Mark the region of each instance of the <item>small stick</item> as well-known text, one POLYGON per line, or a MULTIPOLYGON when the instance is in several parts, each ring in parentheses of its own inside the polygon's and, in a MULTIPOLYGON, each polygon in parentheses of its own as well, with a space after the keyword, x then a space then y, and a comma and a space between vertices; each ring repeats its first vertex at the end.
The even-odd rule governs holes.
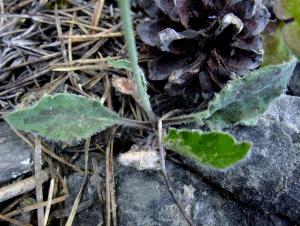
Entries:
MULTIPOLYGON (((35 148, 34 155, 35 169, 35 173, 36 191, 36 201, 38 202, 42 202, 43 200, 42 180, 41 175, 41 160, 42 162, 41 155, 41 142, 40 140, 36 135, 35 140, 35 148)), ((39 208, 37 209, 38 221, 38 226, 42 226, 44 221, 44 208, 39 208)))
POLYGON ((105 213, 105 224, 106 226, 110 226, 111 224, 111 196, 110 192, 111 184, 111 180, 110 161, 110 153, 112 150, 111 151, 113 137, 112 134, 111 135, 109 138, 109 139, 106 150, 106 156, 105 169, 106 175, 105 179, 106 191, 105 206, 106 204, 105 213))
MULTIPOLYGON (((40 207, 44 207, 47 206, 48 202, 49 201, 43 201, 45 202, 38 203, 31 205, 15 210, 14 210, 10 212, 5 214, 6 217, 10 217, 14 216, 27 212, 29 212, 36 209, 40 207)), ((67 194, 54 199, 52 199, 51 203, 52 205, 55 204, 63 202, 70 196, 67 194)))
MULTIPOLYGON (((57 4, 55 4, 55 20, 56 26, 58 37, 59 41, 60 39, 61 45, 61 49, 63 57, 65 62, 68 62, 68 58, 67 53, 65 46, 63 42, 63 39, 61 38, 62 34, 62 30, 60 22, 60 19, 58 15, 57 8, 57 4)), ((68 35, 68 39, 70 36, 71 35, 68 35)))
POLYGON ((91 35, 74 35, 70 36, 62 35, 58 37, 61 38, 65 39, 70 38, 73 43, 76 42, 83 42, 93 40, 97 40, 107 38, 112 38, 121 37, 124 35, 120 32, 112 32, 110 33, 103 32, 99 33, 91 35))
POLYGON ((48 194, 48 199, 46 208, 46 212, 45 213, 43 226, 47 226, 47 224, 49 216, 52 203, 52 199, 54 190, 54 180, 52 177, 50 184, 50 186, 48 194))
POLYGON ((110 187, 111 205, 112 223, 113 226, 117 226, 117 206, 115 198, 115 183, 114 179, 113 164, 113 147, 114 143, 113 141, 111 146, 110 153, 110 166, 111 176, 110 180, 111 182, 110 187))
MULTIPOLYGON (((94 27, 98 27, 98 25, 102 12, 105 0, 98 0, 95 4, 94 12, 93 13, 91 26, 94 27)), ((96 33, 95 32, 95 30, 91 30, 92 34, 96 33)))
MULTIPOLYGON (((0 203, 5 201, 9 199, 28 192, 34 189, 35 189, 36 185, 35 176, 32 176, 17 182, 0 188, 0 203)), ((47 170, 43 170, 40 174, 40 181, 44 183, 46 180, 47 182, 49 178, 49 174, 47 170)))
MULTIPOLYGON (((0 214, 0 219, 11 223, 14 225, 23 226, 25 225, 19 221, 5 216, 0 214)), ((30 225, 31 226, 31 224, 27 224, 24 226, 29 226, 30 225)))
POLYGON ((84 177, 84 181, 83 181, 80 189, 73 204, 71 211, 69 215, 66 223, 65 226, 72 226, 76 214, 79 208, 80 203, 82 196, 88 177, 88 162, 89 152, 90 142, 91 138, 90 137, 86 139, 84 150, 85 154, 85 164, 84 177))
POLYGON ((92 161, 93 169, 96 182, 96 187, 98 198, 99 204, 99 208, 101 211, 103 218, 105 215, 105 209, 103 197, 101 191, 101 181, 100 179, 98 167, 96 159, 93 158, 92 161))

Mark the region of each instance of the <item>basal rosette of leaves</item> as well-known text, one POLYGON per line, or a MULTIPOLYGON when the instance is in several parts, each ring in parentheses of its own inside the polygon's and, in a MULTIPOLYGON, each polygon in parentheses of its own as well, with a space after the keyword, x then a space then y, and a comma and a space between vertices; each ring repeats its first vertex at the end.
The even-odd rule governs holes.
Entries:
MULTIPOLYGON (((211 99, 206 110, 187 115, 171 116, 174 112, 164 115, 154 115, 147 91, 147 83, 143 72, 138 64, 138 58, 130 14, 130 2, 126 0, 119 0, 124 36, 127 44, 129 60, 108 60, 107 65, 119 69, 131 70, 133 77, 132 92, 135 92, 135 100, 145 112, 149 119, 145 121, 122 117, 107 107, 97 98, 90 98, 68 93, 64 93, 43 97, 35 105, 6 114, 4 118, 9 124, 19 130, 32 133, 56 141, 72 142, 87 138, 114 125, 148 130, 149 137, 144 139, 151 140, 156 135, 160 157, 160 164, 166 183, 178 206, 180 207, 167 176, 164 157, 164 147, 192 159, 200 164, 217 169, 225 169, 233 166, 243 160, 249 154, 251 143, 244 141, 238 141, 229 134, 220 131, 224 128, 240 124, 251 125, 257 122, 260 115, 264 113, 272 101, 285 92, 288 83, 292 75, 297 62, 295 58, 285 51, 281 36, 276 32, 271 35, 272 41, 266 45, 281 44, 274 52, 268 51, 269 55, 280 53, 286 53, 283 58, 272 60, 262 68, 263 49, 261 33, 264 29, 269 17, 267 9, 253 0, 200 0, 196 1, 188 0, 158 0, 152 1, 138 0, 140 4, 151 17, 140 24, 138 31, 143 41, 150 46, 150 53, 153 57, 149 64, 150 72, 149 78, 153 80, 167 80, 165 89, 171 93, 190 95, 188 90, 190 83, 196 84, 200 87, 204 99, 211 99), (171 125, 181 125, 187 122, 196 122, 200 125, 205 125, 213 131, 206 131, 170 128, 171 125), (215 95, 216 90, 221 92, 215 95)), ((182 208, 179 208, 189 225, 193 225, 182 208)))
POLYGON ((153 1, 139 0, 139 3, 146 13, 148 17, 138 25, 137 31, 141 39, 149 48, 149 54, 152 58, 149 62, 149 79, 157 81, 166 81, 165 90, 172 95, 186 95, 189 91, 189 87, 196 85, 203 98, 209 100, 229 81, 241 77, 250 71, 256 69, 261 66, 263 59, 263 44, 261 33, 264 29, 269 19, 270 15, 267 9, 257 1, 251 0, 235 1, 237 0, 212 0, 208 1, 204 0, 195 1, 189 0, 181 0, 169 1, 157 0, 153 1))

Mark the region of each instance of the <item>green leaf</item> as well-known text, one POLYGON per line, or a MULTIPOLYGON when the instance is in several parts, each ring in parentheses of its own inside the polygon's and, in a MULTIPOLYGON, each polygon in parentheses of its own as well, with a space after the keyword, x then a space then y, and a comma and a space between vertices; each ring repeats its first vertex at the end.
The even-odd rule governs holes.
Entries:
POLYGON ((34 106, 7 114, 4 118, 8 123, 17 129, 37 134, 48 138, 52 140, 71 141, 86 138, 104 129, 115 124, 122 124, 121 118, 115 113, 109 110, 101 104, 98 100, 92 99, 77 95, 71 94, 56 94, 58 95, 44 97, 34 106))
POLYGON ((283 39, 282 34, 282 28, 284 24, 283 22, 279 23, 275 22, 269 22, 263 34, 264 53, 264 57, 263 66, 270 65, 274 65, 282 63, 289 60, 291 56, 291 52, 288 48, 283 39))
POLYGON ((299 24, 295 22, 291 22, 293 23, 286 24, 283 29, 282 35, 283 35, 284 40, 289 48, 298 56, 300 56, 300 43, 299 45, 300 39, 300 24, 299 24))
POLYGON ((287 20, 293 18, 299 25, 300 23, 300 0, 275 0, 274 5, 274 12, 276 16, 277 17, 282 20, 287 20))
POLYGON ((291 10, 291 4, 293 0, 275 0, 274 2, 274 6, 273 6, 276 17, 282 20, 286 20, 292 18, 291 10))
POLYGON ((290 1, 289 8, 291 14, 295 20, 298 24, 299 26, 300 24, 300 0, 288 0, 290 1))
POLYGON ((283 93, 292 75, 297 62, 296 58, 292 58, 290 61, 276 65, 270 65, 251 72, 247 74, 241 79, 234 80, 229 83, 222 89, 220 93, 216 95, 215 99, 211 101, 206 111, 194 114, 193 117, 201 124, 207 123, 210 128, 223 128, 231 125, 238 124, 252 125, 256 123, 259 116, 266 111, 269 105, 272 101, 283 93))
POLYGON ((108 61, 108 65, 114 68, 119 69, 124 69, 132 71, 132 67, 130 61, 123 59, 119 60, 115 60, 109 59, 108 61))
POLYGON ((214 168, 223 169, 231 166, 237 163, 246 157, 251 147, 251 144, 247 142, 236 142, 234 138, 230 134, 222 132, 204 132, 192 130, 179 130, 171 128, 168 134, 164 139, 164 144, 167 148, 192 159, 198 162, 203 164, 214 168))
POLYGON ((289 48, 299 57, 300 55, 300 47, 299 43, 300 37, 300 0, 275 0, 274 5, 274 12, 277 17, 282 20, 290 20, 283 28, 283 32, 282 33, 284 40, 289 48), (291 22, 291 18, 295 21, 291 22))

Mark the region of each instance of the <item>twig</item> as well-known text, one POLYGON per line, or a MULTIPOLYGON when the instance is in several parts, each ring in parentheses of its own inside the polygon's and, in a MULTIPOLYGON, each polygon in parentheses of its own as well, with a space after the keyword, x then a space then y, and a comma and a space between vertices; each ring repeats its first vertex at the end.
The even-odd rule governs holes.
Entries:
MULTIPOLYGON (((0 188, 0 203, 5 201, 9 199, 28 192, 36 188, 36 183, 35 176, 30 176, 32 177, 29 177, 20 181, 8 185, 0 188)), ((49 174, 47 170, 43 170, 40 174, 40 181, 44 183, 46 181, 49 179, 49 174)))
MULTIPOLYGON (((93 13, 91 26, 96 27, 97 27, 101 16, 105 0, 98 0, 95 4, 95 8, 93 13)), ((90 31, 93 33, 95 33, 95 30, 90 31)))
POLYGON ((117 226, 117 208, 115 196, 115 183, 114 179, 113 162, 113 150, 114 144, 113 140, 111 145, 110 152, 110 170, 111 174, 110 187, 111 205, 111 209, 112 219, 113 226, 117 226))
POLYGON ((87 177, 88 173, 88 166, 89 152, 91 139, 90 137, 86 139, 84 150, 85 152, 85 166, 84 170, 85 168, 84 174, 85 172, 85 177, 87 177))
POLYGON ((106 191, 105 206, 106 204, 105 213, 105 224, 106 226, 110 226, 111 224, 111 185, 111 176, 112 178, 111 172, 111 168, 110 163, 111 165, 110 158, 110 154, 113 142, 114 131, 111 131, 114 129, 110 130, 110 134, 108 144, 106 150, 106 178, 105 176, 106 191))
MULTIPOLYGON (((114 197, 113 164, 112 157, 113 151, 114 139, 116 131, 116 127, 113 127, 108 130, 107 144, 105 160, 105 185, 106 191, 105 196, 106 194, 105 207, 105 224, 106 226, 110 226, 112 221, 115 226, 116 218, 115 214, 116 212, 115 197, 114 197)), ((112 105, 111 91, 111 87, 109 79, 107 75, 106 74, 105 84, 104 82, 105 88, 105 92, 102 98, 101 97, 102 101, 106 101, 107 103, 108 108, 112 110, 113 106, 112 105)))
POLYGON ((159 119, 158 122, 158 137, 159 143, 160 157, 161 171, 163 175, 169 191, 179 209, 183 216, 185 218, 189 225, 193 226, 193 223, 186 214, 178 199, 177 199, 174 191, 170 181, 168 177, 165 164, 164 151, 162 140, 162 119, 159 119))
MULTIPOLYGON (((6 214, 5 215, 5 216, 10 217, 14 216, 27 212, 29 212, 38 208, 47 206, 48 202, 47 201, 43 201, 45 202, 42 202, 27 206, 10 212, 6 214)), ((52 205, 55 204, 65 201, 69 196, 70 195, 63 195, 63 196, 53 199, 51 203, 52 205)))
POLYGON ((52 178, 50 184, 50 186, 48 194, 48 199, 45 213, 43 226, 46 226, 47 224, 48 219, 50 212, 52 201, 53 194, 54 190, 54 178, 52 178))
POLYGON ((62 30, 60 22, 60 19, 58 15, 57 8, 57 4, 55 4, 55 19, 57 31, 58 37, 61 44, 61 49, 63 57, 65 62, 68 62, 67 52, 62 38, 61 39, 62 34, 62 30))
POLYGON ((105 211, 104 202, 101 190, 101 186, 100 182, 101 183, 99 175, 98 165, 96 159, 93 158, 92 161, 93 169, 96 182, 96 188, 98 197, 99 205, 99 209, 103 210, 101 211, 103 218, 105 215, 105 211))
MULTIPOLYGON (((42 180, 41 175, 41 161, 42 163, 41 154, 41 142, 40 140, 36 135, 35 140, 35 150, 34 154, 35 170, 36 191, 36 201, 38 202, 42 202, 43 200, 42 180)), ((44 208, 38 208, 37 211, 38 221, 38 225, 41 226, 43 225, 44 219, 44 208)))
POLYGON ((66 223, 66 226, 72 226, 75 216, 77 212, 77 210, 79 206, 83 191, 87 180, 88 170, 88 158, 89 154, 90 138, 88 138, 85 143, 85 169, 84 180, 78 193, 72 207, 71 212, 66 223))
POLYGON ((121 32, 114 32, 110 33, 102 32, 100 33, 99 33, 91 35, 74 35, 70 36, 62 35, 58 37, 61 38, 66 39, 70 38, 72 42, 83 42, 93 40, 97 40, 107 38, 112 38, 121 37, 123 36, 121 32))
POLYGON ((82 184, 80 189, 73 204, 72 209, 70 213, 67 221, 65 226, 72 226, 74 220, 75 214, 76 216, 77 211, 81 198, 85 183, 85 179, 83 184, 82 184))
POLYGON ((31 224, 27 224, 25 225, 19 221, 14 219, 12 219, 6 216, 0 214, 0 219, 11 223, 15 225, 22 226, 31 226, 31 224))

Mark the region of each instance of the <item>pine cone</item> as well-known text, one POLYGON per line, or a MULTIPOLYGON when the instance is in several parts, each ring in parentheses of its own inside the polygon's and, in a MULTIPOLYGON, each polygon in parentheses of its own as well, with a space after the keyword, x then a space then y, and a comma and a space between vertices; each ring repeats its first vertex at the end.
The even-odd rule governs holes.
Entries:
POLYGON ((165 80, 167 82, 164 88, 170 95, 182 95, 187 92, 190 86, 197 86, 202 94, 203 99, 210 99, 230 80, 244 75, 247 71, 255 69, 261 65, 263 56, 262 38, 260 34, 263 30, 268 21, 270 15, 267 9, 260 3, 254 0, 139 0, 140 7, 143 8, 149 17, 139 24, 137 30, 139 35, 142 40, 149 48, 149 52, 151 59, 149 62, 149 79, 159 81, 165 80))

